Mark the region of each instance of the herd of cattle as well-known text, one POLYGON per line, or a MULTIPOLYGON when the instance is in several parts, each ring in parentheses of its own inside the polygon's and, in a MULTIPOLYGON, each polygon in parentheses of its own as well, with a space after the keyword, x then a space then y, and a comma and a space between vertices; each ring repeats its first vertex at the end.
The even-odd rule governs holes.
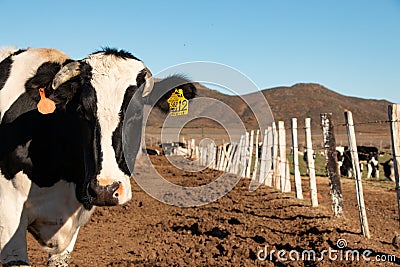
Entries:
MULTIPOLYGON (((367 178, 379 178, 379 165, 382 165, 384 172, 385 177, 389 180, 394 181, 394 168, 393 159, 389 159, 383 163, 379 163, 379 157, 381 154, 377 147, 369 146, 357 146, 357 152, 359 160, 360 166, 360 171, 363 172, 365 166, 367 169, 367 178)), ((353 165, 351 156, 351 152, 348 147, 336 147, 337 154, 337 158, 341 176, 352 177, 354 174, 353 165)))
MULTIPOLYGON (((357 146, 357 152, 360 165, 360 170, 363 174, 365 167, 367 170, 366 178, 379 178, 380 173, 379 170, 379 165, 382 165, 384 171, 384 175, 389 181, 394 181, 394 164, 392 158, 383 163, 379 163, 379 156, 383 155, 383 152, 379 152, 379 148, 372 146, 357 146)), ((350 177, 354 176, 353 166, 351 152, 347 146, 338 146, 336 149, 338 166, 340 175, 346 177, 350 177)), ((164 143, 160 145, 161 151, 155 150, 147 150, 147 154, 152 155, 188 155, 188 150, 185 143, 179 142, 172 142, 170 143, 164 143)), ((262 147, 262 141, 258 147, 258 158, 261 159, 262 147)), ((307 163, 307 151, 303 151, 303 160, 307 163)), ((229 143, 226 145, 229 147, 229 143)))
POLYGON ((121 205, 131 199, 130 173, 141 148, 140 144, 144 105, 155 106, 167 113, 168 107, 167 100, 176 87, 182 88, 186 100, 196 96, 196 88, 190 81, 179 75, 174 75, 155 82, 150 71, 143 62, 127 51, 107 48, 93 53, 81 60, 74 60, 56 49, 38 48, 19 49, 13 48, 0 49, 0 246, 0 259, 3 266, 29 266, 27 251, 26 230, 30 232, 49 254, 48 266, 68 266, 70 258, 80 227, 88 221, 96 206, 121 205), (124 136, 125 131, 136 135, 124 136), (128 109, 133 111, 129 115, 125 116, 128 109), (128 148, 129 153, 122 153, 128 148))
MULTIPOLYGON (((357 153, 359 161, 361 174, 363 173, 365 168, 367 168, 367 178, 379 178, 380 173, 379 170, 379 165, 382 165, 386 179, 395 182, 394 173, 394 164, 392 158, 388 160, 383 163, 379 163, 379 157, 385 153, 379 151, 377 147, 371 146, 357 146, 357 153)), ((338 170, 341 176, 347 177, 349 178, 354 176, 354 171, 352 157, 349 147, 345 146, 337 146, 336 150, 338 166, 338 170)), ((307 163, 306 150, 303 154, 303 160, 307 163)))

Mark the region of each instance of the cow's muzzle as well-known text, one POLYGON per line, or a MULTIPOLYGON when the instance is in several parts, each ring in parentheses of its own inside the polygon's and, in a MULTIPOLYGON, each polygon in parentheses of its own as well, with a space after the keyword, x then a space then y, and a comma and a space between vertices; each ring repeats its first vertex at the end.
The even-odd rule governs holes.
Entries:
POLYGON ((92 179, 88 187, 88 193, 90 197, 92 206, 93 205, 100 206, 111 206, 118 205, 119 201, 118 198, 118 194, 117 190, 119 189, 121 183, 119 182, 113 182, 112 184, 103 186, 104 185, 99 185, 99 183, 97 179, 92 179))

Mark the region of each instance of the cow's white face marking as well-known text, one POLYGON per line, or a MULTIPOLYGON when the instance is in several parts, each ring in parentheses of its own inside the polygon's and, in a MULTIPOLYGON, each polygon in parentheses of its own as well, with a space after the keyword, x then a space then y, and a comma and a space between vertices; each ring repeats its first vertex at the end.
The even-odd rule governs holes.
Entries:
POLYGON ((136 85, 136 79, 138 75, 145 67, 142 62, 134 59, 124 59, 111 55, 105 55, 102 53, 98 53, 89 56, 85 61, 92 66, 92 86, 95 88, 97 100, 97 118, 100 124, 101 140, 100 139, 102 154, 101 172, 97 178, 100 185, 109 185, 116 181, 120 183, 120 187, 117 191, 115 197, 118 197, 119 203, 117 204, 122 204, 131 199, 131 193, 130 178, 119 169, 114 149, 112 145, 112 136, 120 121, 119 115, 122 105, 126 89, 130 86, 136 85))
MULTIPOLYGON (((66 60, 70 58, 64 54, 64 53, 54 49, 42 48, 29 48, 28 51, 14 56, 12 57, 13 61, 11 71, 9 77, 6 82, 4 86, 0 91, 0 112, 2 117, 4 114, 17 99, 25 90, 24 86, 27 80, 33 76, 41 65, 46 62, 53 62, 62 64, 66 60)), ((1 116, 0 122, 2 118, 1 116)))

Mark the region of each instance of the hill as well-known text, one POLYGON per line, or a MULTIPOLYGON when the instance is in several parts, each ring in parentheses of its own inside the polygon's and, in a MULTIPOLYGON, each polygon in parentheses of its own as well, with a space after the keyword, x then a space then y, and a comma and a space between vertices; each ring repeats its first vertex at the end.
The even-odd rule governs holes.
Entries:
POLYGON ((310 117, 313 121, 313 125, 319 125, 319 117, 320 113, 332 113, 335 123, 342 124, 345 122, 344 117, 344 110, 350 110, 353 114, 355 123, 360 123, 380 121, 384 121, 388 119, 387 111, 388 107, 391 103, 385 100, 379 100, 365 99, 341 95, 318 84, 296 84, 290 87, 280 87, 263 90, 263 93, 267 99, 276 120, 288 120, 293 117, 302 118, 310 117))
MULTIPOLYGON (((262 90, 262 93, 267 100, 274 117, 275 121, 283 120, 287 129, 290 129, 291 118, 297 118, 299 130, 304 126, 304 119, 308 117, 311 118, 313 131, 320 131, 320 113, 332 113, 338 138, 342 143, 345 139, 346 127, 345 129, 344 110, 350 110, 353 114, 354 121, 356 125, 356 130, 363 143, 379 143, 384 139, 385 146, 390 142, 385 138, 389 136, 389 124, 384 122, 388 120, 387 110, 391 102, 383 100, 366 99, 342 95, 331 90, 319 84, 307 83, 302 83, 287 87, 279 87, 262 90)), ((212 90, 200 84, 196 84, 199 97, 208 97, 221 101, 230 107, 237 113, 248 129, 255 129, 257 125, 255 118, 249 107, 241 98, 245 96, 249 100, 251 107, 257 107, 257 105, 262 105, 258 94, 249 94, 242 96, 235 96, 227 95, 215 90, 212 90)), ((161 127, 166 115, 154 110, 148 125, 157 127, 161 127)), ((191 122, 191 127, 216 127, 218 124, 206 119, 199 119, 191 122)), ((217 106, 215 111, 218 112, 217 106)))

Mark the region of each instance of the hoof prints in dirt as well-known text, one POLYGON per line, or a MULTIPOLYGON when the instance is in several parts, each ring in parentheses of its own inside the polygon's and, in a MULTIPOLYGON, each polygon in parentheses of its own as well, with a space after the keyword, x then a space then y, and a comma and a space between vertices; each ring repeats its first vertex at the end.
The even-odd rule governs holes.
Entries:
POLYGON ((190 226, 185 225, 183 226, 176 226, 172 227, 172 230, 175 232, 182 232, 182 231, 190 234, 199 236, 200 235, 205 235, 222 239, 226 238, 230 234, 229 232, 225 230, 221 230, 221 229, 217 227, 211 228, 213 229, 209 231, 205 231, 204 233, 199 230, 199 224, 197 223, 195 223, 190 226))

